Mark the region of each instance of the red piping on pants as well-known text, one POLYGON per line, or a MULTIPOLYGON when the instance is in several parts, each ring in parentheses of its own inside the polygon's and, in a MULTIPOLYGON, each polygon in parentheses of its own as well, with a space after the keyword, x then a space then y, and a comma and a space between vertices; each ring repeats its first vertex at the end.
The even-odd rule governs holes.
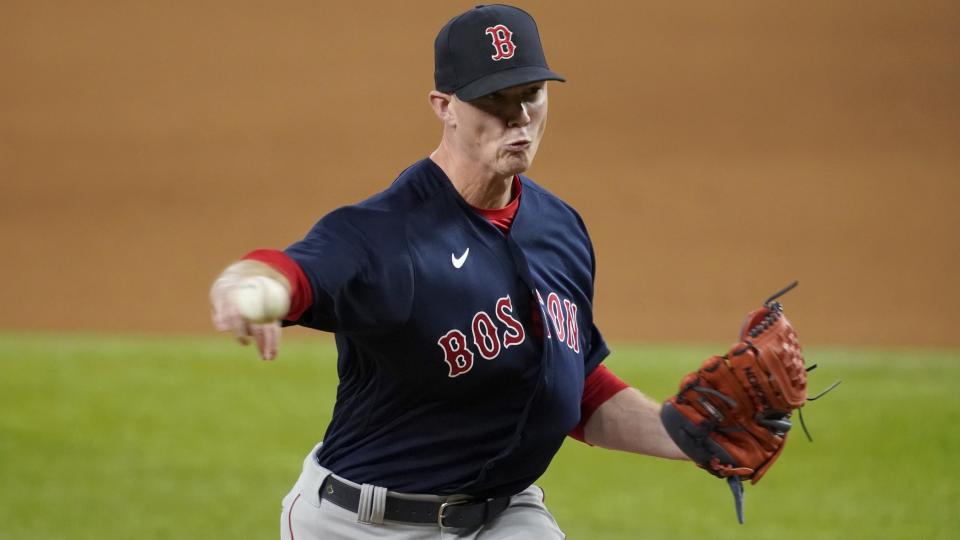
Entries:
POLYGON ((294 534, 292 526, 292 511, 295 504, 302 494, 298 494, 296 498, 292 501, 288 513, 288 527, 290 532, 290 536, 291 540, 294 540, 294 534))

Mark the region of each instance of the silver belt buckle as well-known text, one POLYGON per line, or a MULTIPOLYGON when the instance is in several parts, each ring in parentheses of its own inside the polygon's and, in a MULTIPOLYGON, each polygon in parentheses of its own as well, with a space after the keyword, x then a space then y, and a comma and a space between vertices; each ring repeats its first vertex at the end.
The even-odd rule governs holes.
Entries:
POLYGON ((444 512, 447 507, 457 505, 467 504, 470 501, 464 500, 459 501, 454 501, 452 502, 448 501, 441 504, 438 513, 437 523, 439 527, 443 528, 444 526, 443 522, 444 518, 444 512))

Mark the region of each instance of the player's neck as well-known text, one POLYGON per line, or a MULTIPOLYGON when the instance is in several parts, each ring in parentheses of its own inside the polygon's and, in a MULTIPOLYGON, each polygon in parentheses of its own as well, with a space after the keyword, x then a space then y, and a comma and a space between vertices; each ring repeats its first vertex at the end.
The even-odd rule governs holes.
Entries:
POLYGON ((454 155, 441 146, 430 155, 430 159, 441 168, 463 199, 469 204, 477 208, 492 209, 504 208, 511 201, 513 181, 513 175, 503 176, 492 173, 489 169, 463 159, 456 159, 454 155))

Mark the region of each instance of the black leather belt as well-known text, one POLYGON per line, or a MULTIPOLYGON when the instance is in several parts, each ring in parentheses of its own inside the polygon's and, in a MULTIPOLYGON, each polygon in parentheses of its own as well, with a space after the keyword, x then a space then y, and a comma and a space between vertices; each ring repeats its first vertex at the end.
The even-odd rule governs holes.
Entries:
MULTIPOLYGON (((486 523, 507 508, 511 497, 502 497, 485 500, 470 500, 446 502, 410 500, 387 495, 384 510, 384 520, 414 523, 430 523, 445 527, 472 529, 486 523)), ((320 489, 321 498, 350 511, 357 512, 359 507, 361 490, 345 483, 330 475, 324 481, 320 489)))

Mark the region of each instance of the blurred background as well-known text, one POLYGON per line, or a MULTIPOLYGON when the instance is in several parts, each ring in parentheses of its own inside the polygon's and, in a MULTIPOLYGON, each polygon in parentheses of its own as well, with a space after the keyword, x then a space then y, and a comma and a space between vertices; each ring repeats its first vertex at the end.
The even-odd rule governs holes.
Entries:
MULTIPOLYGON (((570 81, 551 85, 550 127, 530 175, 575 206, 585 216, 598 252, 597 312, 601 327, 612 339, 670 341, 731 340, 743 312, 795 278, 802 286, 785 299, 804 339, 809 343, 960 346, 960 289, 955 270, 960 262, 960 60, 960 6, 955 1, 795 2, 519 2, 537 17, 550 64, 570 81)), ((440 133, 425 96, 432 87, 432 41, 439 27, 471 2, 150 2, 6 0, 0 9, 0 227, 5 263, 0 268, 0 329, 56 331, 210 333, 206 289, 221 268, 255 247, 287 247, 325 213, 385 188, 404 167, 432 152, 440 133)))
MULTIPOLYGON (((950 458, 960 452, 960 399, 954 387, 960 376, 960 211, 960 4, 954 0, 518 2, 537 18, 551 67, 570 81, 550 84, 550 125, 530 175, 582 212, 598 255, 596 318, 615 351, 609 362, 620 375, 660 400, 674 390, 681 375, 732 341, 744 314, 794 278, 802 284, 783 301, 812 360, 822 364, 810 381, 814 391, 841 377, 846 384, 807 412, 818 443, 793 442, 763 484, 748 488, 747 526, 736 527, 727 489, 692 467, 566 444, 543 481, 551 508, 571 538, 957 538, 960 534, 960 476, 950 458)), ((326 336, 289 328, 279 362, 264 364, 210 328, 206 291, 221 269, 255 247, 285 247, 303 236, 321 215, 385 188, 403 168, 433 151, 441 133, 425 97, 433 82, 433 36, 448 19, 474 4, 462 1, 367 2, 200 0, 192 2, 3 0, 0 8, 0 538, 275 538, 279 501, 295 480, 304 454, 323 434, 335 390, 335 352, 326 336)))

